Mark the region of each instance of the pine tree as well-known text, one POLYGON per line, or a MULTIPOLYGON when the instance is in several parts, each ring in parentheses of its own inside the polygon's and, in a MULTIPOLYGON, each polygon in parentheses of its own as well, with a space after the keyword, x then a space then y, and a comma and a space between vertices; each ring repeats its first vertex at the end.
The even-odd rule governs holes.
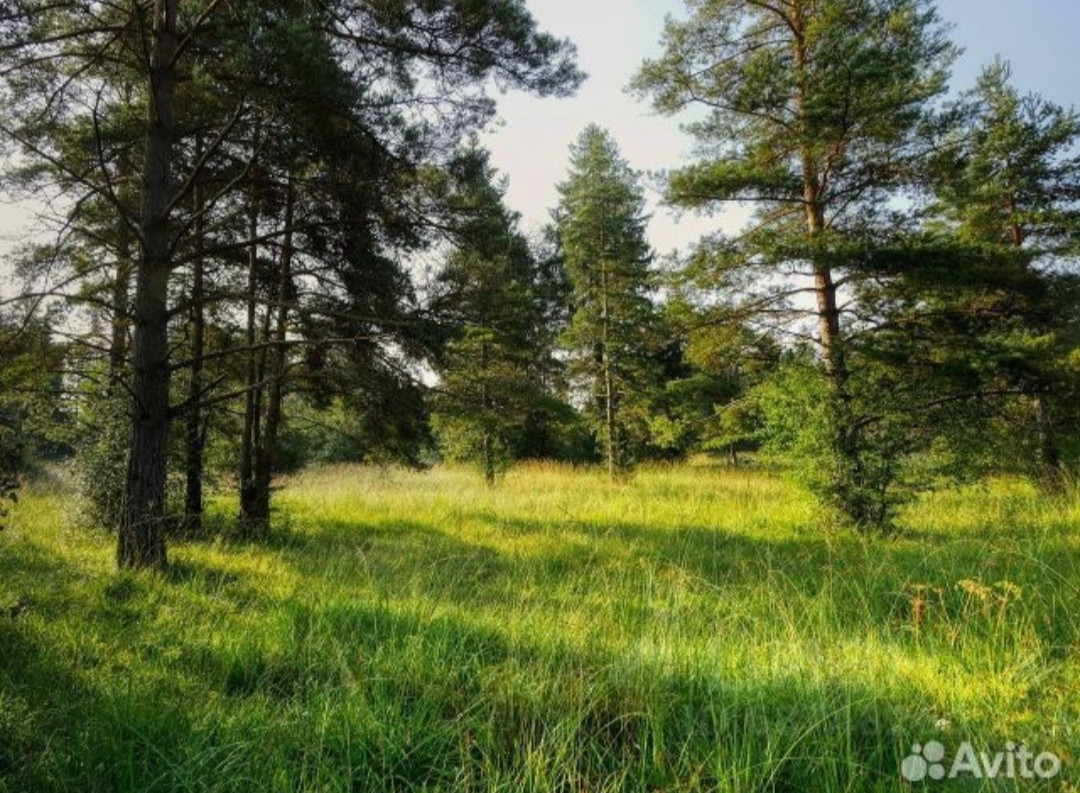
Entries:
POLYGON ((591 442, 588 438, 589 431, 581 415, 570 403, 570 386, 565 357, 560 346, 561 338, 570 324, 572 312, 570 302, 571 287, 564 259, 558 244, 557 231, 551 223, 530 241, 534 260, 533 291, 537 309, 537 320, 529 335, 532 354, 530 373, 540 394, 527 406, 518 454, 521 459, 582 461, 592 456, 591 442))
POLYGON ((902 228, 891 200, 911 184, 915 167, 926 151, 921 132, 933 101, 943 90, 953 50, 931 5, 924 0, 687 0, 691 19, 667 23, 662 57, 645 63, 634 84, 661 111, 671 115, 696 106, 707 114, 687 127, 700 144, 703 160, 670 173, 666 200, 681 208, 714 210, 734 201, 756 207, 755 221, 738 235, 705 239, 688 265, 689 275, 731 306, 733 323, 748 323, 812 342, 819 352, 827 390, 828 435, 823 494, 857 525, 873 525, 881 514, 877 499, 887 467, 869 465, 864 453, 873 406, 860 391, 856 341, 863 331, 858 302, 849 298, 863 279, 873 279, 877 249, 893 244, 894 229, 902 228))

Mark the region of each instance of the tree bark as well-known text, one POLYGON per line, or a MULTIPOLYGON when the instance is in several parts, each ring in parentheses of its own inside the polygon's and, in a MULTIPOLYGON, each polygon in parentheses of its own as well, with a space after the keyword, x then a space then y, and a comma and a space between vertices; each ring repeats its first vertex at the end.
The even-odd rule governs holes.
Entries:
MULTIPOLYGON (((248 231, 249 235, 246 322, 245 339, 247 347, 247 357, 245 365, 245 405, 241 441, 239 483, 240 511, 239 521, 243 532, 247 532, 246 518, 251 511, 254 481, 254 458, 256 427, 258 421, 256 391, 257 384, 256 327, 259 247, 258 242, 258 196, 256 171, 253 167, 251 184, 248 196, 248 231)), ((252 141, 253 152, 258 146, 258 129, 252 141)))
MULTIPOLYGON (((804 144, 801 157, 803 194, 807 227, 812 248, 812 261, 817 312, 825 372, 838 398, 842 398, 846 390, 847 368, 843 349, 837 291, 830 265, 818 248, 827 229, 824 188, 818 160, 808 145, 804 144)), ((810 89, 808 85, 809 55, 805 38, 807 24, 802 3, 795 3, 788 21, 794 35, 794 54, 797 76, 797 88, 796 103, 800 120, 805 122, 807 97, 810 89)))
MULTIPOLYGON (((859 431, 853 415, 849 387, 849 371, 839 307, 838 290, 824 244, 827 230, 826 205, 828 198, 819 160, 810 146, 804 143, 801 158, 804 205, 813 274, 814 290, 824 373, 829 387, 828 430, 835 465, 831 484, 832 496, 837 506, 860 527, 874 523, 874 508, 867 493, 859 431)), ((806 105, 809 94, 809 54, 806 42, 807 23, 804 5, 795 2, 789 21, 794 37, 794 55, 797 85, 796 103, 800 122, 807 123, 806 105)))
POLYGON ((172 107, 175 83, 176 23, 178 0, 154 0, 152 24, 153 45, 150 63, 150 106, 144 166, 140 223, 143 247, 137 275, 134 314, 133 366, 134 370, 132 433, 125 497, 119 530, 117 558, 121 568, 165 568, 167 561, 164 526, 169 423, 168 304, 168 284, 170 272, 169 208, 170 164, 174 135, 172 107))
POLYGON ((1052 487, 1058 486, 1061 482, 1061 459, 1047 397, 1043 394, 1038 394, 1035 398, 1035 404, 1039 443, 1040 463, 1044 482, 1052 487))
MULTIPOLYGON (((494 445, 491 430, 485 427, 482 438, 482 447, 485 482, 491 488, 496 482, 496 471, 494 455, 494 445)), ((488 385, 488 379, 490 375, 488 371, 488 352, 487 343, 483 342, 481 346, 481 375, 483 379, 481 387, 481 403, 483 415, 489 416, 492 408, 488 385)))
MULTIPOLYGON (((117 391, 117 384, 121 382, 128 356, 128 336, 130 328, 130 294, 135 255, 135 243, 128 222, 121 217, 117 222, 117 256, 112 293, 112 302, 113 310, 109 356, 110 394, 117 391)), ((122 195, 128 190, 132 174, 130 158, 126 152, 118 159, 117 174, 117 182, 122 195)))
POLYGON ((283 411, 284 386, 287 374, 287 360, 286 345, 289 310, 288 305, 292 297, 292 263, 294 252, 293 233, 296 195, 291 176, 286 187, 285 225, 276 292, 277 309, 272 339, 275 343, 267 352, 267 377, 265 422, 256 442, 254 472, 251 493, 243 519, 249 533, 258 536, 266 534, 270 527, 271 490, 276 458, 278 437, 283 411))
MULTIPOLYGON (((617 423, 613 366, 610 345, 610 330, 609 282, 606 259, 601 265, 601 281, 602 361, 604 388, 606 441, 606 453, 609 478, 613 480, 617 478, 621 462, 618 458, 617 423)), ((601 252, 604 248, 602 228, 601 235, 601 252)))
MULTIPOLYGON (((193 186, 193 210, 196 216, 194 228, 196 251, 192 264, 191 367, 188 386, 188 403, 185 431, 186 470, 185 493, 185 530, 193 535, 202 531, 203 500, 203 479, 205 434, 201 405, 204 383, 205 325, 204 290, 204 258, 201 252, 204 246, 203 195, 202 185, 198 183, 193 186)), ((196 145, 196 153, 201 155, 201 145, 196 145)))
POLYGON ((603 366, 605 397, 606 453, 608 465, 608 472, 611 479, 617 478, 620 462, 618 458, 617 425, 612 363, 607 331, 607 322, 605 317, 603 351, 603 366))

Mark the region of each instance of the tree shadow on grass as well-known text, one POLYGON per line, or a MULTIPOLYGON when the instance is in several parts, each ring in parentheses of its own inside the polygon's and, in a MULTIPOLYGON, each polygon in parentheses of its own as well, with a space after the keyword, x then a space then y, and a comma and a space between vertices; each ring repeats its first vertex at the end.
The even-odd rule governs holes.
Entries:
POLYGON ((658 528, 638 523, 618 521, 599 526, 586 521, 561 521, 556 523, 476 512, 470 518, 491 523, 493 528, 518 536, 557 534, 578 535, 583 542, 620 546, 654 559, 663 560, 690 569, 712 584, 759 582, 762 570, 783 571, 792 581, 807 581, 839 563, 869 563, 876 567, 911 572, 916 578, 943 567, 989 567, 995 559, 1030 557, 1033 548, 1044 556, 1036 564, 1045 570, 1046 563, 1063 562, 1064 567, 1080 571, 1080 526, 1071 525, 1064 518, 1036 532, 1023 527, 993 532, 951 534, 915 527, 891 537, 869 537, 850 532, 827 534, 799 532, 777 537, 748 533, 721 526, 688 525, 658 528))
MULTIPOLYGON (((700 577, 722 598, 725 586, 764 585, 761 574, 777 567, 784 573, 771 584, 816 588, 801 580, 830 558, 842 578, 845 555, 888 568, 916 562, 922 547, 913 543, 856 544, 851 549, 808 538, 756 539, 701 526, 659 531, 627 522, 593 532, 563 551, 517 556, 467 542, 428 524, 404 522, 367 527, 345 522, 316 529, 280 551, 283 561, 308 576, 348 574, 350 567, 387 589, 404 578, 421 598, 403 603, 381 603, 340 590, 326 601, 305 602, 269 594, 254 605, 250 633, 216 643, 185 639, 179 666, 144 656, 137 663, 157 665, 156 674, 130 680, 131 667, 101 667, 88 687, 85 660, 68 657, 49 633, 49 623, 87 591, 86 572, 28 548, 0 558, 0 574, 31 593, 28 615, 0 625, 0 738, 12 747, 0 778, 12 790, 265 790, 284 779, 295 790, 615 790, 815 792, 905 790, 897 769, 911 743, 936 738, 931 697, 888 695, 834 674, 786 676, 696 668, 635 652, 569 645, 553 637, 513 635, 471 615, 468 607, 529 577, 555 587, 606 562, 625 566, 623 552, 700 577), (164 675, 190 676, 185 700, 169 703, 164 675)), ((120 575, 95 586, 102 602, 85 606, 86 636, 108 654, 153 641, 158 626, 144 617, 147 597, 170 599, 180 594, 120 575)), ((174 589, 217 590, 249 583, 205 563, 183 562, 173 577, 174 589)), ((523 533, 551 529, 523 521, 509 530, 523 533)), ((991 748, 1004 736, 964 735, 991 748)), ((949 792, 975 788, 943 782, 934 788, 949 792)))
POLYGON ((270 601, 254 576, 250 574, 221 569, 198 559, 185 558, 175 552, 164 575, 165 579, 171 584, 184 587, 194 592, 226 602, 235 610, 243 611, 264 606, 270 601))
MULTIPOLYGON (((658 661, 528 639, 509 640, 502 632, 447 615, 428 617, 360 603, 319 606, 294 608, 293 645, 274 645, 273 656, 247 656, 233 673, 230 658, 205 659, 206 686, 225 694, 223 715, 249 700, 269 701, 272 712, 290 713, 291 728, 279 725, 266 728, 274 743, 271 756, 239 758, 239 770, 256 761, 269 765, 252 774, 253 780, 276 773, 308 780, 310 791, 331 785, 358 790, 485 790, 500 786, 508 790, 809 791, 903 791, 898 766, 911 742, 939 737, 930 707, 916 696, 902 702, 835 676, 813 681, 800 678, 725 679, 719 670, 680 671, 658 661), (319 713, 321 727, 297 713, 319 713)), ((219 738, 245 744, 250 736, 224 733, 219 738)))
POLYGON ((297 535, 280 551, 280 559, 301 576, 330 579, 329 585, 349 588, 358 587, 399 594, 414 592, 419 595, 440 596, 453 600, 462 600, 476 591, 478 581, 488 585, 507 581, 515 574, 510 560, 491 547, 461 539, 430 524, 405 520, 397 520, 375 524, 363 524, 347 521, 323 521, 316 528, 297 535))
POLYGON ((289 701, 350 687, 371 678, 377 666, 381 669, 377 676, 384 685, 396 679, 402 703, 414 700, 420 690, 406 674, 389 674, 381 667, 392 660, 400 667, 411 663, 422 669, 434 664, 447 679, 462 679, 471 668, 505 662, 514 651, 500 632, 476 626, 464 627, 460 621, 446 614, 430 616, 366 602, 309 604, 284 600, 272 615, 273 626, 264 631, 255 630, 240 639, 200 647, 187 654, 188 668, 199 673, 209 687, 228 696, 242 698, 260 696, 289 701))
POLYGON ((635 599, 640 588, 633 580, 658 579, 718 604, 756 592, 792 611, 791 619, 798 619, 799 604, 811 604, 852 636, 884 629, 908 642, 919 588, 944 591, 947 604, 934 603, 926 614, 951 636, 971 605, 959 587, 963 581, 1012 582, 1035 605, 1017 630, 1032 624, 1049 646, 1070 647, 1079 634, 1076 621, 1058 619, 1062 607, 1080 612, 1080 549, 1069 534, 1040 538, 1037 552, 1015 538, 1002 542, 963 536, 928 543, 911 537, 869 538, 851 534, 818 535, 793 532, 777 536, 737 532, 722 527, 701 525, 657 528, 631 522, 544 521, 477 511, 456 516, 459 521, 483 525, 509 539, 495 547, 464 539, 433 523, 401 520, 371 524, 342 520, 320 522, 293 536, 280 550, 280 559, 305 580, 325 579, 327 588, 345 588, 363 597, 413 597, 466 610, 538 609, 556 616, 564 609, 580 609, 579 595, 607 591, 613 600, 632 598, 621 610, 644 625, 664 606, 635 599))
MULTIPOLYGON (((907 537, 870 539, 853 534, 825 536, 798 534, 775 537, 742 534, 716 527, 655 528, 624 521, 601 526, 562 522, 554 529, 548 522, 478 513, 464 516, 467 521, 492 521, 492 527, 526 543, 529 553, 514 553, 511 543, 500 550, 462 540, 429 524, 396 524, 371 528, 344 521, 309 534, 309 546, 289 560, 307 575, 319 576, 327 558, 347 559, 352 554, 367 583, 386 592, 406 587, 426 598, 464 608, 487 606, 497 609, 522 603, 522 591, 572 597, 578 581, 597 587, 628 584, 625 578, 664 575, 688 590, 718 601, 759 590, 778 603, 815 603, 833 611, 835 620, 851 633, 886 628, 908 634, 919 591, 943 591, 926 615, 950 625, 981 607, 964 588, 968 580, 988 586, 1016 585, 1031 608, 1014 627, 1019 631, 1031 625, 1053 647, 1071 647, 1080 629, 1075 619, 1060 619, 1061 610, 1080 614, 1080 545, 1068 534, 997 541, 965 536, 929 543, 907 537), (546 537, 554 532, 559 540, 534 546, 526 541, 535 536, 546 537)), ((552 595, 548 607, 557 609, 561 603, 552 595)))
POLYGON ((57 734, 65 732, 65 725, 77 722, 86 705, 88 694, 66 666, 58 661, 23 619, 0 616, 0 790, 23 791, 56 789, 58 780, 64 775, 66 760, 63 741, 57 741, 57 734))
POLYGON ((70 765, 74 739, 72 728, 83 721, 87 711, 96 707, 97 697, 80 679, 68 656, 56 647, 49 634, 51 627, 63 618, 64 604, 76 601, 84 586, 81 572, 58 558, 47 556, 41 549, 26 542, 6 547, 0 557, 0 578, 7 593, 16 593, 16 606, 6 606, 0 614, 0 791, 45 791, 61 789, 70 765))

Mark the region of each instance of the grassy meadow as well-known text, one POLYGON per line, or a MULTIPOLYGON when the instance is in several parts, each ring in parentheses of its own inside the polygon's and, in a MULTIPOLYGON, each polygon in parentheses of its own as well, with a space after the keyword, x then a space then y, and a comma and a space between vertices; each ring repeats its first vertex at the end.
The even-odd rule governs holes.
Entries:
MULTIPOLYGON (((1074 790, 1080 773, 1080 499, 1046 499, 1022 482, 1004 481, 931 495, 907 510, 898 537, 868 539, 829 529, 807 495, 780 479, 756 471, 690 466, 641 470, 629 484, 611 484, 599 473, 540 466, 517 469, 492 491, 471 470, 437 469, 427 473, 347 467, 311 471, 284 483, 272 541, 256 545, 218 540, 173 543, 168 574, 116 573, 111 535, 78 527, 72 497, 59 483, 33 485, 0 538, 0 791, 674 791, 1074 790), (933 740, 997 751, 1009 740, 1061 755, 1064 772, 1055 780, 903 782, 898 769, 914 744, 933 740)), ((223 497, 211 515, 225 526, 236 506, 223 497)))

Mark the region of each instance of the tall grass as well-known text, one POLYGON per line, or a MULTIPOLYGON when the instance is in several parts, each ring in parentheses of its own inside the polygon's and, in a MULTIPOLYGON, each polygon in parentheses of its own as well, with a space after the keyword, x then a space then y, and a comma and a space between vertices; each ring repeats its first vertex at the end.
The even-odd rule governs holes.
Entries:
MULTIPOLYGON (((909 508, 897 539, 865 539, 828 528, 805 493, 762 473, 686 466, 643 470, 630 483, 612 484, 597 473, 530 465, 489 490, 469 471, 444 469, 426 473, 346 467, 313 471, 291 480, 279 495, 274 538, 262 545, 215 542, 176 544, 168 574, 138 576, 114 572, 111 537, 73 527, 69 493, 32 491, 0 543, 0 791, 799 791, 908 791, 898 769, 914 743, 968 741, 992 752, 1013 741, 1061 755, 1065 772, 1054 782, 931 782, 931 790, 1069 790, 1076 778, 1080 693, 1080 501, 1045 499, 1021 482, 1000 482, 931 496, 909 508)), ((223 523, 236 506, 224 498, 213 507, 223 523)))

